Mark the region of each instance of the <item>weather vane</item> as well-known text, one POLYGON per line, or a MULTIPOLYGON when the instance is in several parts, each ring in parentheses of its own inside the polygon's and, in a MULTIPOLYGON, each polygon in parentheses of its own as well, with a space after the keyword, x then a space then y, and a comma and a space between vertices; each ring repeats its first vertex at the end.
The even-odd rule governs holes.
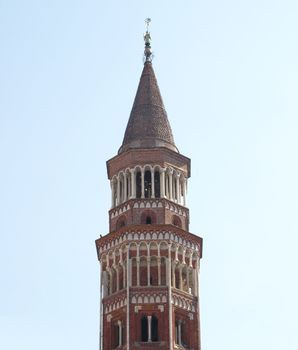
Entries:
POLYGON ((151 38, 150 34, 148 30, 151 20, 150 18, 146 18, 145 20, 146 28, 146 32, 144 35, 145 48, 144 51, 144 62, 151 62, 152 60, 151 42, 151 38))

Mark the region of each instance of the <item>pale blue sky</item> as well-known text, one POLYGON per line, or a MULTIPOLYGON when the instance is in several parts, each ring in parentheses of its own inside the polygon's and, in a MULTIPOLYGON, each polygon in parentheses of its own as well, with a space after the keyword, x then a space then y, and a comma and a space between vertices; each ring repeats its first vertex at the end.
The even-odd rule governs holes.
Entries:
POLYGON ((189 184, 190 231, 204 237, 204 254, 201 267, 201 317, 203 350, 265 350, 298 350, 297 328, 298 296, 297 268, 298 224, 298 167, 297 162, 298 140, 298 66, 298 0, 129 1, 69 0, 29 1, 0 0, 0 150, 1 154, 0 191, 0 348, 7 350, 66 350, 98 349, 99 305, 98 267, 94 240, 108 231, 108 210, 111 203, 105 161, 115 155, 121 143, 142 68, 144 18, 151 17, 152 46, 155 54, 154 66, 178 148, 185 155, 192 159, 192 175, 189 184))

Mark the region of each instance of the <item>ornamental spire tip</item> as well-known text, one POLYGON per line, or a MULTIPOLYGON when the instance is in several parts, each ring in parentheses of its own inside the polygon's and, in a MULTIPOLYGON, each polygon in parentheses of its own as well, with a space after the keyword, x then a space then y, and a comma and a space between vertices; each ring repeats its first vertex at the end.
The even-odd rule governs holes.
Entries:
POLYGON ((151 20, 150 18, 146 18, 145 21, 146 27, 146 31, 144 35, 145 48, 144 51, 144 63, 151 62, 153 57, 152 56, 151 43, 151 39, 150 32, 148 31, 151 20))

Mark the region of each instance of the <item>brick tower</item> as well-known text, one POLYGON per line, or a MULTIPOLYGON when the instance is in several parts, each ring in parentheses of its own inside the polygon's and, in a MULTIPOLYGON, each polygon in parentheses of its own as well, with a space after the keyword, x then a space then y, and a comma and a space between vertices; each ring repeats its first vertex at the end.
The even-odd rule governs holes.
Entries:
POLYGON ((179 349, 200 350, 199 291, 199 269, 202 252, 202 238, 189 232, 189 211, 186 205, 187 180, 190 176, 190 159, 180 154, 175 144, 152 65, 151 40, 147 25, 145 36, 144 66, 123 141, 117 155, 107 162, 107 171, 111 186, 112 205, 109 214, 109 233, 96 241, 96 245, 101 268, 101 313, 100 350, 112 350, 118 348, 130 350, 141 349, 155 349, 166 350, 179 349))

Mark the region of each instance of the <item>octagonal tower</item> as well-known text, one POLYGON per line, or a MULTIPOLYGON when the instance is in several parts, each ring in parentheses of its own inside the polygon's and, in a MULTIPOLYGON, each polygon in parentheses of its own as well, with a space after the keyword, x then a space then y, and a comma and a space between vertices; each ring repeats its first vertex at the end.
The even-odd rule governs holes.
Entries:
POLYGON ((190 176, 190 159, 180 154, 176 146, 152 65, 151 39, 148 27, 144 37, 145 41, 144 66, 123 141, 117 155, 107 162, 107 170, 111 188, 111 208, 109 212, 109 233, 95 241, 101 268, 101 319, 100 350, 112 350, 118 348, 131 350, 156 348, 162 350, 183 349, 200 350, 199 277, 200 260, 202 256, 202 238, 189 232, 189 210, 186 205, 187 181, 190 176))

